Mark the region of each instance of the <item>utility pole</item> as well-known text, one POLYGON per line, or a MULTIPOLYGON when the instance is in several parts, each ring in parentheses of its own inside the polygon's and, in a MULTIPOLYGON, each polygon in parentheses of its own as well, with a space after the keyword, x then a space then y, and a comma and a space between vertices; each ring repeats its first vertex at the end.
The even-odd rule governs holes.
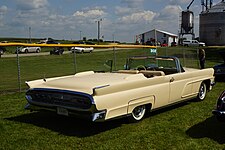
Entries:
POLYGON ((31 27, 29 27, 29 38, 31 44, 31 27))
POLYGON ((113 43, 115 43, 115 36, 116 35, 112 34, 113 39, 113 43))
POLYGON ((100 41, 100 24, 102 20, 103 19, 100 19, 95 22, 97 22, 97 26, 98 38, 98 45, 100 41))
POLYGON ((81 39, 82 37, 82 31, 80 31, 80 40, 83 40, 81 39))

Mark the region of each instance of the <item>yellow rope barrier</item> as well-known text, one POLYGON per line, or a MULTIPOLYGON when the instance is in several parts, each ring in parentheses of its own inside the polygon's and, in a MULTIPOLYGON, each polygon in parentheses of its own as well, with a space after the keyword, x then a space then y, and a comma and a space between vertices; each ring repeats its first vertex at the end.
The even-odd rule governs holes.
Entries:
POLYGON ((103 48, 156 48, 155 46, 141 45, 134 45, 122 44, 118 44, 102 45, 94 45, 78 44, 37 44, 21 43, 0 43, 0 46, 16 46, 33 47, 86 47, 103 48))

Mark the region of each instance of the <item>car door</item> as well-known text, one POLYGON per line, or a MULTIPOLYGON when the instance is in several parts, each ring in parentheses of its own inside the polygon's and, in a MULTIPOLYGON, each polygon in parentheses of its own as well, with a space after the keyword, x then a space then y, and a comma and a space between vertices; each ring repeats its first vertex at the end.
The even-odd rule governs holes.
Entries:
POLYGON ((34 52, 33 49, 33 47, 27 47, 28 52, 34 52))
POLYGON ((183 72, 184 73, 179 73, 168 75, 169 81, 170 90, 170 94, 169 103, 173 103, 187 98, 193 94, 192 91, 193 93, 192 87, 193 89, 192 78, 192 74, 183 72))
POLYGON ((193 46, 199 46, 199 45, 198 41, 194 40, 196 41, 193 41, 193 46))

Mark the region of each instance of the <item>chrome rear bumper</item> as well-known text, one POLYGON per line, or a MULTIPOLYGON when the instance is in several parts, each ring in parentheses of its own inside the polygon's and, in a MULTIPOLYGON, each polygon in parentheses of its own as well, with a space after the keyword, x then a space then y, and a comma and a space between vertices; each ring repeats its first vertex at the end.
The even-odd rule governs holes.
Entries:
POLYGON ((225 111, 217 110, 213 110, 212 113, 217 116, 225 116, 225 111))
POLYGON ((27 110, 34 111, 48 111, 55 112, 60 115, 69 116, 73 116, 79 118, 86 119, 84 120, 89 120, 93 122, 101 122, 105 121, 106 111, 107 110, 99 111, 98 111, 94 105, 93 105, 91 109, 87 110, 80 110, 72 109, 67 107, 55 106, 41 106, 35 105, 28 103, 25 105, 25 109, 27 110), (60 112, 59 113, 58 108, 60 108, 67 112, 60 112))

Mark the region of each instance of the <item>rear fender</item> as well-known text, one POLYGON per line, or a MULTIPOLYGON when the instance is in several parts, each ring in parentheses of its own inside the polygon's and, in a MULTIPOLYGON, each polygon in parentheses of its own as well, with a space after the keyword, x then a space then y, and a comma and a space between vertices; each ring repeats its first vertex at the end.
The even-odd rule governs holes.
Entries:
POLYGON ((128 107, 127 112, 128 114, 132 113, 133 109, 137 107, 138 106, 147 105, 151 104, 152 108, 154 106, 155 102, 155 96, 145 96, 147 97, 143 97, 129 101, 128 103, 128 107))

